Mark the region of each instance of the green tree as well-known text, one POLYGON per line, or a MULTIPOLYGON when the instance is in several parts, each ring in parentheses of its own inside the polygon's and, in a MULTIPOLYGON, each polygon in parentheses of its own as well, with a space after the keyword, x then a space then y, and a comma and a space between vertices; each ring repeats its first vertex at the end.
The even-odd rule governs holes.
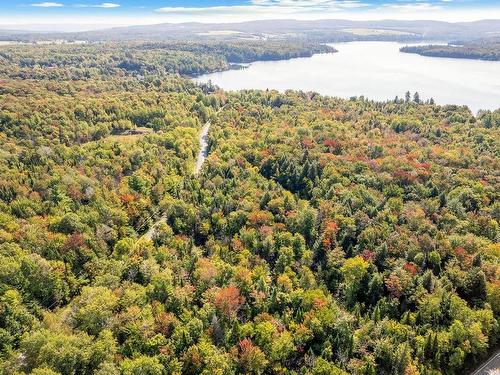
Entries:
POLYGON ((121 368, 124 375, 159 375, 163 374, 164 366, 160 362, 158 358, 154 357, 142 356, 138 356, 137 358, 131 359, 125 359, 122 364, 121 368))

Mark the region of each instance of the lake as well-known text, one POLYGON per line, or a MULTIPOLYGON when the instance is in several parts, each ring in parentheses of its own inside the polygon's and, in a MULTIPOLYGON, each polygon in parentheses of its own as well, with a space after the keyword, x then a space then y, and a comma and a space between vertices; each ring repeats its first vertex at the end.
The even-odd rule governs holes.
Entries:
POLYGON ((388 42, 350 42, 332 45, 340 52, 331 54, 319 54, 312 57, 278 61, 257 62, 250 64, 248 68, 208 74, 197 77, 194 81, 205 82, 210 81, 226 90, 255 89, 276 89, 282 91, 289 89, 318 92, 322 94, 347 98, 362 95, 368 98, 383 101, 392 99, 397 95, 403 98, 406 91, 418 91, 422 99, 433 97, 438 104, 467 104, 475 113, 480 109, 500 109, 500 62, 444 58, 426 57, 414 54, 400 53, 399 49, 403 44, 388 42))

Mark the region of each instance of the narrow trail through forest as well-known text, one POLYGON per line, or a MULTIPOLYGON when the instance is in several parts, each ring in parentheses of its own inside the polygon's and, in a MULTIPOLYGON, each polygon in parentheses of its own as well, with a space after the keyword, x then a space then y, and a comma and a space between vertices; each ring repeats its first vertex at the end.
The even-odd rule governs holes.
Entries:
POLYGON ((200 145, 201 145, 199 153, 196 162, 194 172, 195 175, 198 175, 208 155, 208 133, 211 125, 211 121, 210 120, 205 123, 205 124, 202 129, 200 135, 200 145))
MULTIPOLYGON (((200 172, 205 161, 208 155, 208 151, 209 146, 208 141, 208 134, 212 124, 210 119, 203 126, 199 135, 200 146, 200 150, 197 157, 194 169, 194 175, 197 176, 200 172)), ((150 228, 141 238, 148 240, 152 240, 153 235, 156 229, 160 223, 165 222, 166 218, 163 214, 150 228)), ((223 110, 225 106, 222 106, 217 112, 217 114, 223 110)))
POLYGON ((500 349, 495 352, 478 366, 470 375, 496 375, 500 374, 500 349))

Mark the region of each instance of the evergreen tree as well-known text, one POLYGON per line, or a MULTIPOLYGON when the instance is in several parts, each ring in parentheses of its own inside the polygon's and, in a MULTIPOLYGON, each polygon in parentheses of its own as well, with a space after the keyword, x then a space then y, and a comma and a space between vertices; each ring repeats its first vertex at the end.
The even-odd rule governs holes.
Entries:
POLYGON ((407 91, 405 94, 405 103, 409 103, 411 99, 411 95, 410 91, 407 91))

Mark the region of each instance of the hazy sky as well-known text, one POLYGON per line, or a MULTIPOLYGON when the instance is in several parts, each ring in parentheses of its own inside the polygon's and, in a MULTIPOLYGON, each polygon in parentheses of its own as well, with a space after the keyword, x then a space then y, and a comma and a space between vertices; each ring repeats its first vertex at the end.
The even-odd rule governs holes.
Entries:
POLYGON ((356 19, 429 19, 451 21, 466 21, 482 19, 500 19, 500 0, 428 0, 424 1, 388 0, 183 0, 112 0, 106 1, 84 0, 0 0, 0 28, 15 27, 20 28, 29 24, 43 27, 47 29, 81 29, 117 25, 144 24, 163 22, 184 22, 189 21, 212 22, 231 22, 248 20, 282 18, 306 19, 333 18, 356 19))

